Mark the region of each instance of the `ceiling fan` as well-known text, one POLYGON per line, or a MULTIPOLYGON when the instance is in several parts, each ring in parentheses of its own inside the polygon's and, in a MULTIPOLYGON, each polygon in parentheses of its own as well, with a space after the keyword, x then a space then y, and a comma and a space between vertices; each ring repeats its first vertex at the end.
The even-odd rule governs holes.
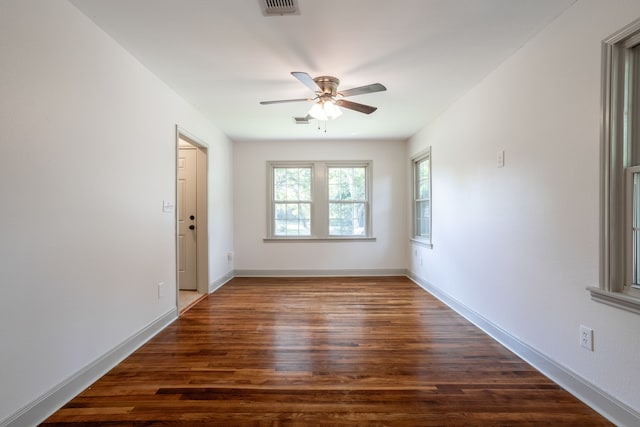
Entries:
POLYGON ((292 75, 316 94, 311 98, 288 99, 284 100, 263 101, 259 103, 264 105, 293 102, 308 101, 316 101, 305 119, 314 118, 320 120, 326 120, 335 118, 342 114, 338 107, 346 108, 366 114, 370 114, 377 110, 377 107, 371 106, 350 101, 343 99, 346 97, 376 92, 385 91, 386 87, 379 83, 371 84, 342 91, 338 91, 339 79, 332 76, 321 76, 313 78, 305 72, 291 72, 292 75))

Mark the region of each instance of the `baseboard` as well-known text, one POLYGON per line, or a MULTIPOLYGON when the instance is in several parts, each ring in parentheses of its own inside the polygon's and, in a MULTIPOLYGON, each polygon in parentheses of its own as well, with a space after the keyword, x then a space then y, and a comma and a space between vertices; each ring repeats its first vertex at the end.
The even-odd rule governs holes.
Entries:
POLYGON ((211 293, 215 292, 215 291, 234 278, 234 273, 235 272, 231 271, 214 281, 209 284, 208 292, 211 293))
POLYGON ((570 370, 554 361, 472 310, 428 282, 409 271, 406 275, 418 285, 475 325, 517 355, 593 409, 618 426, 640 426, 640 414, 636 411, 570 370))
POLYGON ((354 276, 407 276, 407 269, 347 269, 293 270, 241 270, 234 270, 234 277, 331 277, 354 276))
POLYGON ((79 371, 8 418, 0 422, 1 427, 12 427, 33 426, 40 423, 106 373, 172 322, 177 318, 177 309, 172 309, 128 339, 101 357, 79 371))

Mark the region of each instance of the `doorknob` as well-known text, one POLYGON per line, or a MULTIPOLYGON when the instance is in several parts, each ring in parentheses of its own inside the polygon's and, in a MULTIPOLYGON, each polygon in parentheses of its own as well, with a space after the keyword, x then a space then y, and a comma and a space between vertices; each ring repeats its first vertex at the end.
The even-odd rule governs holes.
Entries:
POLYGON ((195 218, 194 214, 193 216, 192 214, 190 217, 190 220, 194 220, 195 218))
POLYGON ((190 225, 189 228, 190 230, 194 230, 195 228, 195 226, 194 225, 190 225))

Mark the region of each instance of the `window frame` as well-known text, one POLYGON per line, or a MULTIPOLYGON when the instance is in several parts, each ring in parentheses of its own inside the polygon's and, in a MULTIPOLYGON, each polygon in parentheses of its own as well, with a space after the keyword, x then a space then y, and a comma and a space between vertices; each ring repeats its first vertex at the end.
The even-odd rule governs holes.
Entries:
POLYGON ((375 241, 376 239, 373 234, 372 203, 373 162, 369 160, 364 161, 267 161, 267 235, 262 241, 267 242, 303 242, 326 241, 375 241), (311 236, 281 236, 275 234, 274 170, 278 168, 294 168, 297 167, 311 167, 311 236), (358 168, 365 167, 365 223, 366 231, 364 235, 329 235, 329 189, 328 168, 348 168, 350 167, 358 168))
POLYGON ((626 78, 630 69, 636 79, 640 79, 640 19, 626 26, 602 42, 602 109, 601 132, 601 172, 600 283, 598 287, 589 287, 591 298, 595 301, 640 314, 640 290, 630 284, 633 269, 630 226, 633 198, 630 177, 640 163, 640 127, 636 124, 628 127, 625 115, 631 109, 640 109, 640 85, 630 86, 626 78))
POLYGON ((433 208, 432 177, 432 163, 431 146, 426 149, 418 153, 411 158, 412 204, 411 210, 412 212, 412 224, 411 241, 419 245, 429 248, 433 248, 433 214, 432 216, 433 208), (428 190, 429 196, 428 200, 429 202, 429 237, 418 235, 418 222, 417 207, 419 202, 424 201, 417 198, 418 186, 418 164, 424 161, 428 161, 428 176, 429 186, 428 190))

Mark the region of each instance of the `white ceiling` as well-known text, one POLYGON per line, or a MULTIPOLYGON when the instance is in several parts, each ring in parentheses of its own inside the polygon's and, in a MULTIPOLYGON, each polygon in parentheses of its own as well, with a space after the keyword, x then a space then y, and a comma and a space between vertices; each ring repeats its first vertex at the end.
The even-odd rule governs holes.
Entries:
POLYGON ((300 15, 264 17, 258 0, 71 0, 71 2, 169 86, 195 106, 233 140, 330 139, 405 139, 414 134, 482 79, 576 0, 298 0, 300 15), (339 77, 341 90, 377 82, 384 84, 388 91, 355 96, 348 100, 379 107, 371 116, 345 109, 342 116, 318 130, 317 120, 307 125, 295 124, 292 117, 306 115, 312 103, 304 102, 260 106, 259 101, 309 97, 312 92, 292 76, 290 71, 305 71, 312 76, 329 75, 339 77))

